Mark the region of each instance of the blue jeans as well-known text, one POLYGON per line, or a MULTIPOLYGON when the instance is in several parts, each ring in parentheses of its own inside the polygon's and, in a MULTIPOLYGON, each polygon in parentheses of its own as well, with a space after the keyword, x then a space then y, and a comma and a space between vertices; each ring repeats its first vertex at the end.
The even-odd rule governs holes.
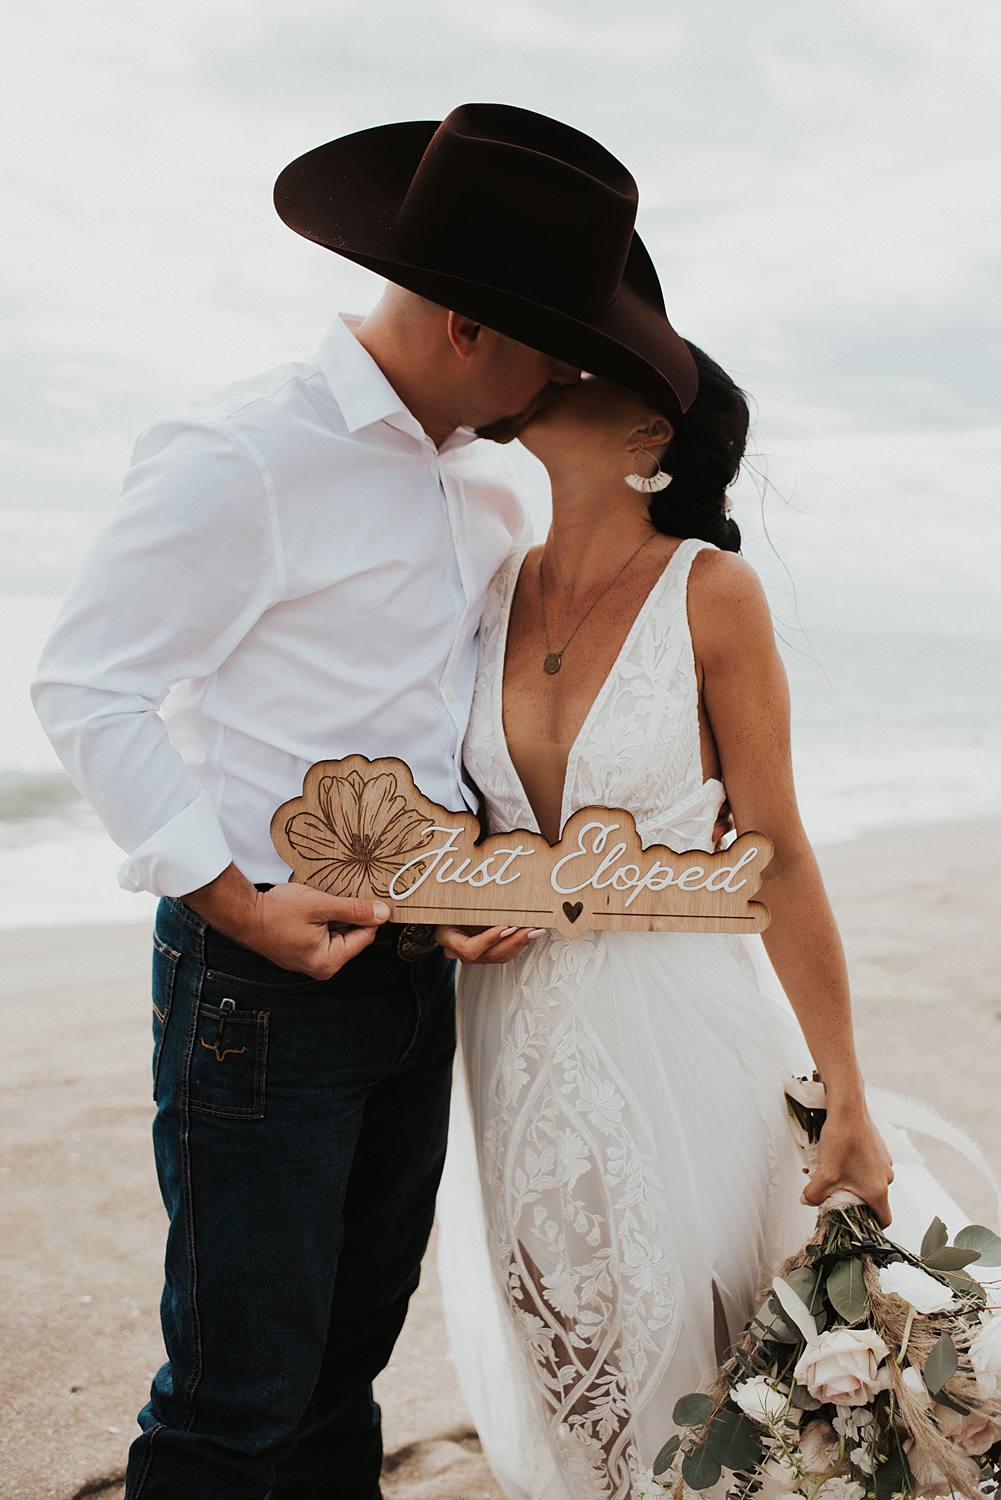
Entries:
POLYGON ((326 982, 281 968, 211 928, 178 898, 160 899, 153 937, 153 1142, 160 1189, 169 1218, 160 1316, 168 1361, 157 1371, 128 1460, 126 1500, 378 1500, 382 1449, 380 1415, 371 1384, 388 1360, 418 1281, 444 1158, 454 1037, 453 965, 439 951, 408 965, 390 947, 372 946, 326 982))

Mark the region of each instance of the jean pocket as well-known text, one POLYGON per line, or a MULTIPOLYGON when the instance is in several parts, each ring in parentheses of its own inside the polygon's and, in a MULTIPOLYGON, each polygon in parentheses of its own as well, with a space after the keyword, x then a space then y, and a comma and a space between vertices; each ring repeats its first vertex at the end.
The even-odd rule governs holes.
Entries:
POLYGON ((182 955, 168 944, 153 930, 152 980, 152 1081, 154 1102, 158 1102, 158 1084, 162 1051, 173 1002, 178 964, 182 955))
POLYGON ((305 973, 284 968, 252 949, 248 948, 210 927, 206 933, 205 952, 206 978, 214 982, 221 982, 233 986, 235 995, 239 996, 241 990, 245 990, 251 999, 269 991, 273 993, 293 993, 307 990, 319 982, 305 973))
POLYGON ((224 995, 215 1003, 203 999, 198 1006, 195 1037, 189 1072, 189 1101, 192 1109, 225 1117, 258 1119, 264 1117, 268 1034, 270 1013, 266 1010, 241 1008, 234 997, 224 995))

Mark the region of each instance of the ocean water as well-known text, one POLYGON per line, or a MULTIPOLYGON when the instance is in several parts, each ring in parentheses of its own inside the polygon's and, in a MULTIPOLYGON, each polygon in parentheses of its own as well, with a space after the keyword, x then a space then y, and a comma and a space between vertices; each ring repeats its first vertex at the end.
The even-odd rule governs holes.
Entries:
MULTIPOLYGON (((871 828, 1001 814, 1001 717, 996 689, 998 652, 993 642, 976 639, 939 640, 819 629, 779 644, 790 680, 794 774, 801 813, 812 842, 818 846, 848 840, 871 828)), ((118 888, 115 872, 123 856, 62 769, 33 712, 27 687, 62 590, 52 590, 58 547, 50 557, 39 553, 37 570, 3 595, 0 612, 4 644, 0 669, 0 927, 149 920, 156 902, 148 893, 127 893, 118 888)))

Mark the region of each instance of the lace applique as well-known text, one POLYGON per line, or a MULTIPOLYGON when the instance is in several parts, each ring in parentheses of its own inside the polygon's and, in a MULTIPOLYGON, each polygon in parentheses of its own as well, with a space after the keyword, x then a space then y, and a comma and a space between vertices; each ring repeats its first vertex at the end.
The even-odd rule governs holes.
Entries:
POLYGON ((502 1191, 486 1193, 496 1271, 503 1283, 548 1416, 549 1436, 579 1496, 626 1497, 641 1468, 630 1434, 630 1413, 642 1404, 645 1385, 657 1378, 673 1346, 677 1292, 674 1271, 657 1239, 656 1220, 668 1207, 656 1168, 654 1142, 639 1139, 642 1111, 582 1012, 602 965, 605 945, 595 933, 575 940, 554 939, 531 955, 519 977, 516 1005, 495 1076, 496 1094, 484 1140, 484 1184, 505 1184, 502 1191))

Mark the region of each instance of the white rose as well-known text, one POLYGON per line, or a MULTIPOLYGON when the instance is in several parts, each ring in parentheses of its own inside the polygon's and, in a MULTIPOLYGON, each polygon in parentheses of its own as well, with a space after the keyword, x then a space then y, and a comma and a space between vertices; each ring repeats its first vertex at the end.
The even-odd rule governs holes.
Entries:
POLYGON ((958 1447, 970 1455, 980 1455, 986 1453, 1001 1436, 1001 1428, 988 1418, 976 1412, 960 1413, 941 1403, 935 1402, 932 1407, 932 1412, 941 1431, 958 1447))
POLYGON ((822 1402, 853 1406, 866 1405, 885 1384, 879 1365, 888 1353, 887 1345, 874 1330, 840 1327, 824 1332, 807 1344, 794 1369, 794 1379, 806 1385, 811 1395, 822 1402))
POLYGON ((954 1306, 956 1302, 955 1294, 949 1287, 919 1268, 901 1261, 879 1268, 878 1279, 880 1289, 886 1294, 895 1294, 921 1314, 929 1314, 954 1306))
POLYGON ((970 1361, 977 1374, 977 1384, 982 1394, 989 1397, 996 1394, 1001 1383, 1001 1312, 981 1312, 979 1316, 981 1325, 972 1339, 969 1348, 970 1361))
POLYGON ((831 1423, 823 1419, 815 1419, 804 1426, 799 1439, 799 1450, 803 1468, 806 1473, 814 1475, 823 1473, 833 1468, 837 1460, 839 1448, 838 1436, 831 1423))
POLYGON ((774 1389, 763 1376, 756 1376, 735 1386, 731 1393, 733 1399, 743 1412, 757 1422, 767 1425, 773 1425, 782 1418, 788 1403, 788 1392, 774 1389))
POLYGON ((842 1475, 828 1480, 822 1485, 816 1495, 815 1500, 861 1500, 865 1493, 865 1486, 842 1475))

